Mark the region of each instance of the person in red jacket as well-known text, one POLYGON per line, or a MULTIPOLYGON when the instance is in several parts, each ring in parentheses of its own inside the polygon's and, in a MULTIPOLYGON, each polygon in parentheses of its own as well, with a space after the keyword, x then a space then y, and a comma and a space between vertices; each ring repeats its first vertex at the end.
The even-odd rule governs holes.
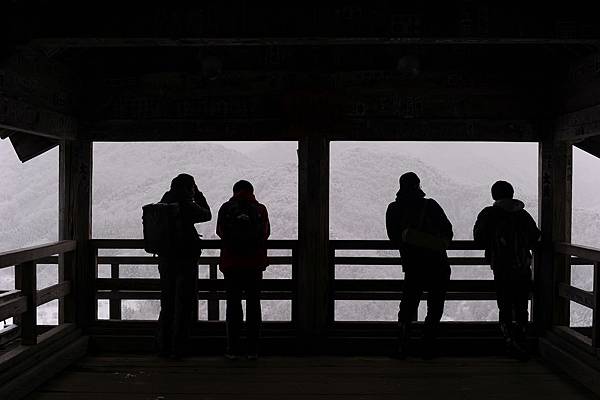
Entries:
POLYGON ((244 291, 246 298, 247 355, 249 359, 256 359, 258 354, 258 342, 261 320, 260 287, 263 272, 267 266, 267 239, 270 234, 270 225, 266 207, 257 201, 254 195, 254 189, 251 183, 245 180, 241 180, 233 185, 233 196, 225 203, 221 207, 218 214, 216 233, 222 240, 219 269, 223 272, 226 284, 226 314, 227 346, 225 356, 230 359, 236 358, 240 353, 240 338, 243 316, 241 300, 244 291))

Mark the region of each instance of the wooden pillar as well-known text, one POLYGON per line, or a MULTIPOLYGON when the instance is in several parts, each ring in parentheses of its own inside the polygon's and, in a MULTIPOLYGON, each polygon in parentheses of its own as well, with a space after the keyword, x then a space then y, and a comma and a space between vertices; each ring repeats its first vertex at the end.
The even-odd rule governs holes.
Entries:
POLYGON ((21 344, 26 345, 33 345, 37 343, 37 268, 37 264, 32 261, 21 264, 15 266, 15 288, 21 291, 21 294, 27 298, 27 310, 22 314, 16 318, 16 322, 21 331, 21 344))
POLYGON ((330 321, 332 320, 330 290, 331 286, 328 256, 329 230, 329 140, 325 137, 312 136, 302 138, 298 145, 299 169, 299 208, 298 212, 299 220, 298 240, 297 303, 297 318, 300 337, 307 349, 315 349, 319 347, 320 341, 325 335, 330 321))
POLYGON ((94 290, 94 281, 96 277, 96 266, 93 261, 95 258, 90 244, 91 234, 91 200, 92 178, 92 142, 83 140, 74 140, 60 144, 60 163, 59 176, 60 182, 59 205, 59 235, 61 240, 77 240, 77 249, 72 256, 63 258, 60 268, 61 276, 69 277, 72 281, 72 294, 61 302, 61 314, 65 320, 74 319, 80 327, 86 328, 94 321, 97 313, 97 308, 94 290))
POLYGON ((536 265, 536 303, 534 311, 534 318, 540 334, 544 329, 548 329, 553 325, 569 325, 570 315, 569 301, 558 296, 557 291, 558 282, 570 282, 570 266, 568 257, 555 254, 553 244, 559 242, 570 242, 571 238, 572 161, 572 147, 570 143, 554 141, 552 134, 540 142, 539 160, 540 164, 539 173, 539 203, 540 221, 542 233, 542 242, 536 265))

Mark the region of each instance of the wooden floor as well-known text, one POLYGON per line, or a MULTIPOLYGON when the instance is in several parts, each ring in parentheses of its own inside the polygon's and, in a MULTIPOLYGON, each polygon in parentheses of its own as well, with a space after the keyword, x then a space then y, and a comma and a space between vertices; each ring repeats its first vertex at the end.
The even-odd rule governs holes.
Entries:
POLYGON ((32 400, 80 399, 93 400, 147 399, 158 400, 185 399, 278 399, 457 399, 489 400, 504 399, 559 399, 563 400, 595 398, 584 389, 537 361, 523 363, 503 358, 443 358, 430 361, 411 359, 402 361, 373 357, 322 357, 298 358, 268 357, 255 361, 242 360, 232 361, 214 357, 192 358, 181 361, 166 361, 150 356, 127 356, 101 357, 95 356, 84 359, 40 388, 27 399, 32 400))

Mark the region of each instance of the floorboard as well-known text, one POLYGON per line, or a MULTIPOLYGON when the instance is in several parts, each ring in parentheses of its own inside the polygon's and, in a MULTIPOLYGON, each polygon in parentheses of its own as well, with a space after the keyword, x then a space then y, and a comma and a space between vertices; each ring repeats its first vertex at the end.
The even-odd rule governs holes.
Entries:
POLYGON ((499 357, 465 358, 442 358, 430 361, 411 359, 401 361, 380 357, 266 357, 256 361, 241 360, 229 361, 219 357, 200 357, 174 361, 147 356, 89 356, 76 364, 29 396, 28 400, 84 399, 89 400, 152 399, 156 400, 179 399, 319 399, 464 399, 481 399, 492 400, 525 398, 529 400, 556 398, 563 400, 597 398, 582 387, 536 360, 521 362, 499 357))

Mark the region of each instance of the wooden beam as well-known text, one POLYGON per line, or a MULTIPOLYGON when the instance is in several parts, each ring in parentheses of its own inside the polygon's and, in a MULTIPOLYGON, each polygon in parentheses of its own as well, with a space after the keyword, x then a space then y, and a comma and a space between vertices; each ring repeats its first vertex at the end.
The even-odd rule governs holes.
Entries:
POLYGON ((80 327, 87 328, 95 319, 97 307, 95 303, 94 282, 97 275, 94 251, 90 243, 91 233, 92 146, 90 141, 78 140, 64 143, 60 145, 59 179, 59 238, 77 241, 77 248, 74 256, 64 259, 59 274, 64 278, 71 277, 73 294, 65 299, 72 307, 77 306, 76 315, 76 320, 80 327))
POLYGON ((534 310, 536 322, 541 330, 548 329, 553 325, 569 325, 570 319, 570 301, 558 295, 558 288, 561 283, 570 284, 570 275, 571 269, 570 256, 560 254, 555 251, 554 243, 569 242, 571 237, 572 159, 572 146, 564 142, 555 141, 551 127, 548 123, 547 128, 549 132, 540 145, 540 180, 539 184, 540 196, 540 219, 542 234, 541 252, 535 267, 536 293, 537 301, 534 310))
POLYGON ((28 303, 27 305, 27 300, 24 296, 20 296, 22 297, 15 298, 5 302, 0 303, 0 320, 5 320, 12 317, 16 317, 23 313, 27 311, 28 303))
POLYGON ((576 112, 580 110, 593 107, 600 104, 600 78, 598 75, 600 68, 600 53, 596 50, 595 52, 582 58, 576 58, 576 61, 568 65, 564 74, 560 87, 556 88, 557 96, 557 104, 559 112, 564 113, 576 112))
POLYGON ((555 250, 561 254, 565 255, 578 257, 579 259, 588 261, 589 262, 600 262, 600 249, 584 246, 579 245, 575 245, 568 243, 555 243, 555 250))
POLYGON ((310 349, 313 344, 325 335, 330 323, 333 319, 333 299, 331 298, 332 270, 330 263, 329 236, 329 141, 323 137, 305 137, 299 140, 298 150, 299 172, 299 208, 297 298, 298 325, 301 342, 310 349))
POLYGON ((56 254, 73 251, 76 247, 76 242, 71 240, 63 240, 60 241, 42 245, 34 246, 16 250, 0 253, 0 269, 3 268, 16 265, 22 263, 33 261, 56 254))
MULTIPOLYGON (((525 142, 538 141, 540 136, 535 124, 531 120, 492 119, 377 118, 344 118, 333 124, 313 131, 312 135, 327 135, 331 140, 416 141, 504 141, 525 142)), ((86 138, 93 141, 201 141, 220 140, 224 141, 247 140, 265 141, 274 140, 300 140, 307 135, 289 123, 279 119, 232 119, 219 120, 113 120, 94 123, 85 131, 86 138)))
POLYGON ((17 131, 13 131, 9 138, 10 141, 20 161, 25 162, 36 157, 53 148, 59 144, 57 140, 39 136, 31 135, 30 134, 17 131))
POLYGON ((572 143, 576 143, 590 137, 600 136, 600 105, 596 105, 577 111, 560 115, 557 120, 556 127, 556 139, 560 141, 564 141, 572 143))
POLYGON ((498 46, 507 45, 516 46, 547 45, 600 45, 600 39, 594 38, 541 38, 531 37, 527 38, 509 37, 379 37, 220 37, 205 38, 201 37, 176 38, 164 37, 51 37, 32 40, 31 45, 35 47, 50 48, 85 48, 128 47, 242 47, 297 46, 343 46, 384 45, 494 45, 498 46))
POLYGON ((37 294, 36 305, 38 306, 44 304, 48 302, 56 299, 60 299, 68 295, 71 291, 71 282, 67 281, 63 281, 55 285, 50 286, 46 288, 39 290, 37 294))
POLYGON ((596 261, 593 265, 593 299, 595 307, 594 307, 592 319, 592 345, 596 348, 600 347, 600 262, 596 261))
POLYGON ((72 140, 76 138, 77 124, 75 118, 53 111, 32 105, 25 102, 4 96, 0 96, 0 128, 61 140, 72 140))
POLYGON ((558 286, 558 294, 569 301, 575 302, 589 308, 594 309, 596 305, 595 298, 593 293, 561 282, 558 286))

